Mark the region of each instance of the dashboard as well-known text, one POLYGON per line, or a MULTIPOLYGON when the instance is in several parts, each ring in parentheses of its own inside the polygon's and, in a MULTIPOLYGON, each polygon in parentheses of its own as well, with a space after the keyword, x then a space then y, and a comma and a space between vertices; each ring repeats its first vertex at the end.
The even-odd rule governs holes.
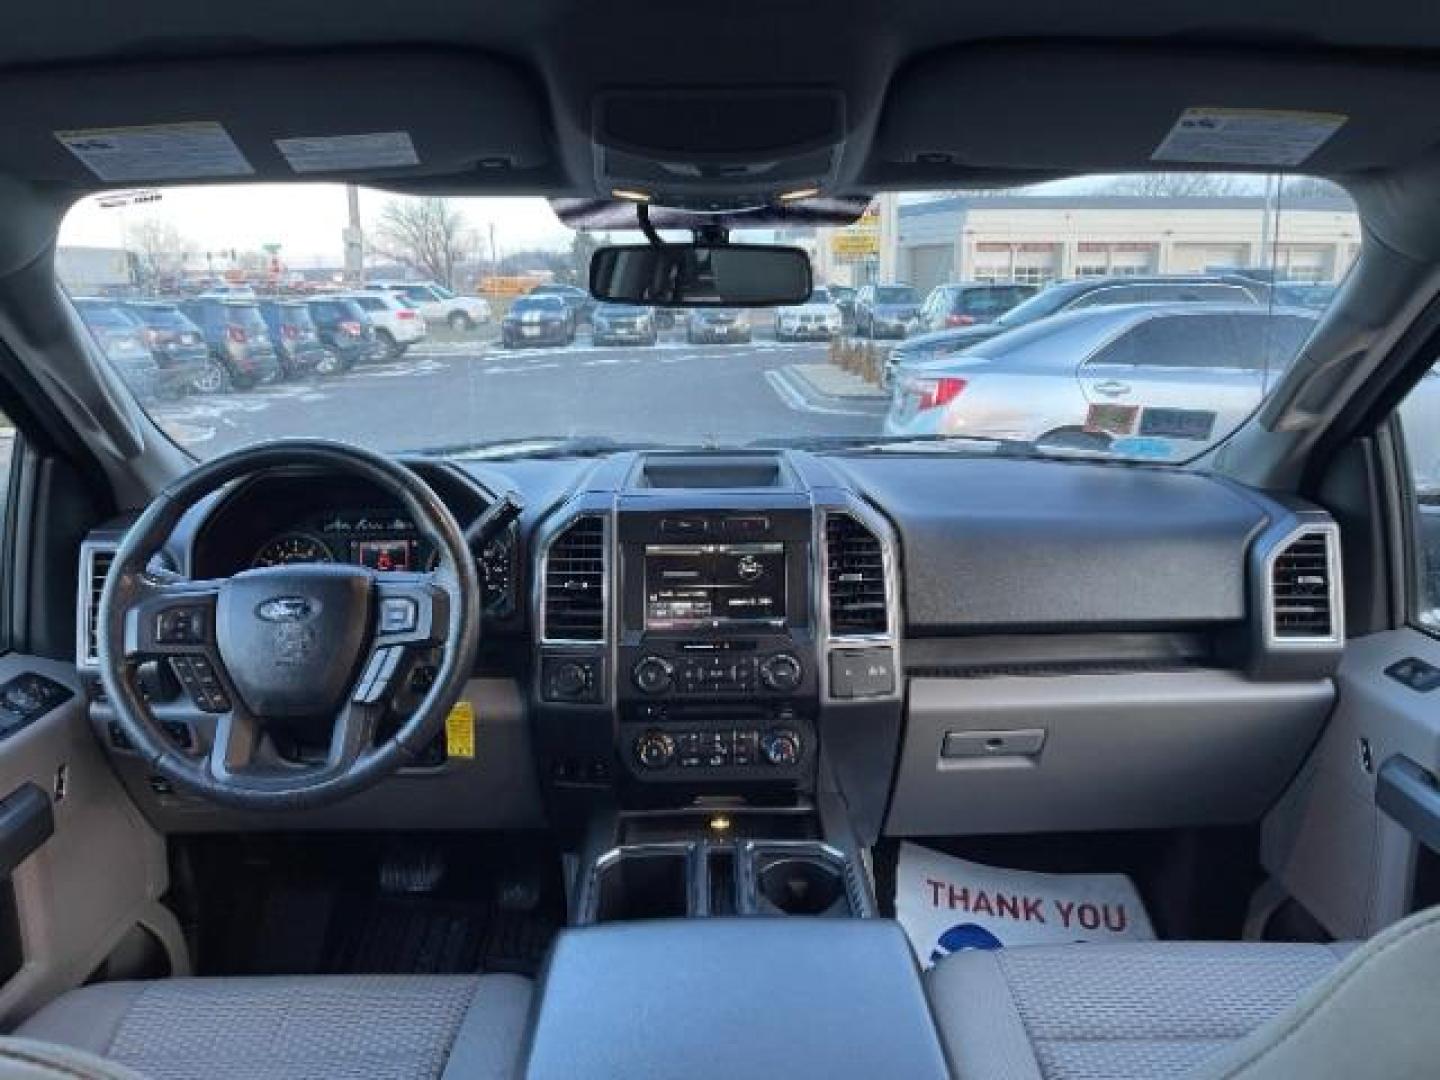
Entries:
MULTIPOLYGON (((516 494, 526 511, 475 559, 484 581, 484 630, 468 695, 479 750, 439 742, 408 771, 345 803, 306 815, 302 828, 550 826, 578 829, 603 806, 792 805, 838 793, 863 836, 1207 825, 1256 819, 1287 782, 1326 717, 1343 637, 1338 527, 1325 513, 1187 470, 1101 463, 917 454, 825 455, 800 452, 616 452, 604 456, 477 463, 423 459, 409 462, 466 525, 503 493, 516 494)), ((406 515, 362 481, 289 471, 243 480, 192 510, 175 530, 165 558, 196 579, 293 562, 349 562, 381 571, 426 569, 435 557, 406 515)), ((76 653, 95 725, 137 801, 161 828, 241 829, 254 823, 163 789, 115 739, 94 672, 92 605, 124 520, 94 531, 82 547, 76 653)), ((159 714, 198 752, 210 734, 163 678, 152 685, 159 714)))

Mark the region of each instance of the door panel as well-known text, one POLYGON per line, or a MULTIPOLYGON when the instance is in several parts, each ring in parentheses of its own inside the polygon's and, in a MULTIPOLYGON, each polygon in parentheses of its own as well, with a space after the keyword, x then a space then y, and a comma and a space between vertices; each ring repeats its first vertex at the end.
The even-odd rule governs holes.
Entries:
MULTIPOLYGON (((19 863, 11 877, 25 966, 0 986, 0 1023, 8 1027, 58 994, 82 982, 135 925, 146 925, 171 948, 179 948, 174 921, 156 902, 169 885, 164 843, 121 789, 91 729, 73 666, 11 654, 0 657, 0 686, 25 671, 36 672, 72 690, 73 696, 33 722, 0 738, 0 798, 33 786, 39 793, 18 796, 23 799, 44 798, 53 817, 53 832, 19 863)), ((3 834, 4 814, 0 806, 0 830, 3 834)))
POLYGON ((1420 692, 1385 672, 1397 663, 1414 657, 1440 668, 1440 641, 1414 629, 1406 628, 1349 640, 1338 675, 1339 703, 1322 738, 1299 775, 1264 823, 1261 860, 1267 870, 1339 940, 1367 937, 1404 916, 1411 908, 1418 842, 1411 830, 1378 807, 1377 796, 1380 770, 1393 758, 1403 758, 1434 774, 1440 774, 1440 691, 1420 692))

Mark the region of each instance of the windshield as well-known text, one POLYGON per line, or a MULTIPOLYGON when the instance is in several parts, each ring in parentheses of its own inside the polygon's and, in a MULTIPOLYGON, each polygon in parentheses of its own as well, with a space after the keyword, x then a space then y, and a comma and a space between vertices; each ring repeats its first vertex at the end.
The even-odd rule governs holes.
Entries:
POLYGON ((131 314, 143 321, 149 327, 160 330, 178 330, 187 331, 193 329, 193 325, 177 307, 162 305, 139 305, 125 309, 131 314))
MULTIPOLYGON (((217 289, 252 291, 260 301, 308 304, 328 345, 346 320, 364 324, 367 344, 331 375, 283 372, 271 382, 199 382, 186 392, 140 397, 140 403, 172 439, 198 458, 278 437, 340 438, 385 451, 481 456, 594 453, 626 446, 705 448, 808 446, 851 453, 1001 453, 1167 463, 1192 462, 1246 421, 1289 369, 1361 248, 1362 232, 1352 200, 1332 184, 1292 175, 1149 174, 1081 177, 1000 191, 885 194, 851 225, 782 224, 730 230, 736 243, 793 245, 808 253, 814 289, 806 302, 831 306, 822 317, 774 308, 683 310, 598 304, 583 287, 597 246, 644 242, 637 228, 575 233, 542 198, 425 198, 323 183, 162 188, 137 206, 115 198, 80 200, 66 217, 55 262, 61 283, 76 300, 188 306, 217 289), (445 222, 443 235, 418 238, 403 226, 418 216, 445 222), (995 303, 982 311, 942 302, 968 291, 995 303), (343 295, 384 288, 363 300, 376 322, 343 295), (1215 319, 1185 318, 1202 308, 1214 308, 1215 319), (406 296, 420 306, 395 310, 406 296)), ((226 348, 225 321, 203 301, 193 309, 213 351, 226 348)), ((267 341, 255 302, 228 302, 227 314, 267 341)))
POLYGON ((109 331, 134 330, 136 325, 118 306, 102 304, 83 303, 78 306, 82 316, 88 326, 94 329, 103 329, 109 331))

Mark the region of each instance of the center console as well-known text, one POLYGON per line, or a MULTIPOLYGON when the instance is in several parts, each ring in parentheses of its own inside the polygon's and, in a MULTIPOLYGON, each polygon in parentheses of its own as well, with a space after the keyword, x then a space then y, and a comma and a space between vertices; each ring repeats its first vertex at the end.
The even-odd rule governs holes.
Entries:
MULTIPOLYGON (((711 811, 739 815, 807 813, 838 791, 866 845, 877 836, 899 737, 902 704, 894 537, 885 520, 806 455, 740 451, 731 455, 629 454, 609 459, 546 522, 538 534, 533 614, 539 630, 534 671, 534 732, 552 820, 573 835, 590 831, 597 817, 696 813, 697 827, 665 838, 672 843, 735 841, 705 832, 711 811)), ((683 889, 665 876, 686 860, 654 852, 625 861, 597 888, 610 898, 602 908, 626 909, 642 884, 648 900, 672 913, 691 886, 710 891, 716 873, 736 875, 728 906, 765 910, 765 887, 777 888, 785 868, 766 872, 763 857, 731 845, 732 868, 706 861, 683 889)), ((840 901, 827 853, 817 847, 788 885, 840 901)), ((743 839, 830 843, 826 830, 787 831, 771 818, 779 832, 754 831, 743 839)), ((655 837, 611 835, 609 846, 655 842, 655 837)))
POLYGON ((618 756, 626 777, 636 784, 727 789, 735 785, 795 786, 813 772, 816 754, 817 662, 810 590, 812 517, 808 507, 735 510, 638 510, 620 513, 617 530, 620 591, 617 645, 618 756))

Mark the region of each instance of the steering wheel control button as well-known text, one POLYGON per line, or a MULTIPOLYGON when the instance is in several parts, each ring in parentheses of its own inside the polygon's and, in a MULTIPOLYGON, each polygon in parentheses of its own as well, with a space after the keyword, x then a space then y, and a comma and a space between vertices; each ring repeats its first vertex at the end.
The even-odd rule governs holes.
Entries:
POLYGON ((766 763, 776 767, 791 767, 798 764, 801 756, 801 743, 799 735, 791 729, 775 729, 766 733, 759 744, 766 763))
POLYGON ((379 629, 380 634, 395 634, 410 633, 416 630, 418 625, 418 603, 411 597, 389 597, 382 600, 380 612, 379 629))
POLYGON ((803 677, 803 670, 799 660, 791 654, 781 653, 766 658, 760 665, 759 672, 762 684, 768 689, 776 692, 791 693, 800 687, 803 677))
POLYGON ((189 606, 176 606, 164 610, 157 614, 155 619, 154 636, 156 643, 162 645, 182 645, 202 643, 205 639, 205 616, 202 608, 189 606))
POLYGON ((181 686, 195 704, 203 711, 211 713, 223 713, 229 711, 231 704, 211 664, 203 657, 171 657, 170 666, 181 686))
POLYGON ((659 731, 649 731, 639 737, 636 741, 634 750, 636 759, 643 768, 650 769, 663 769, 670 765, 675 756, 676 747, 674 739, 667 733, 659 731))
POLYGON ((656 695, 668 692, 673 686, 675 668, 669 661, 657 656, 647 656, 639 661, 634 668, 632 675, 635 686, 643 693, 656 695))

